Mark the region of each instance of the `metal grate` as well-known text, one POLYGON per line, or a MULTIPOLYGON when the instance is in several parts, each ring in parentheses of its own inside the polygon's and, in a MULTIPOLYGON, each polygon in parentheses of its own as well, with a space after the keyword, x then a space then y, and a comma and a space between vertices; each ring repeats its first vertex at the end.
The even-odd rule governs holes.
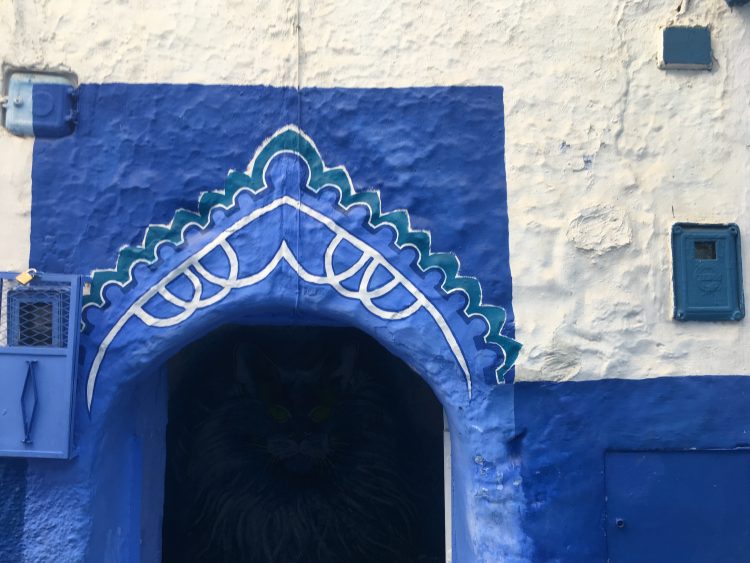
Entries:
POLYGON ((60 347, 65 349, 67 342, 71 285, 66 282, 51 282, 40 279, 35 279, 25 286, 12 279, 0 279, 0 346, 60 347))

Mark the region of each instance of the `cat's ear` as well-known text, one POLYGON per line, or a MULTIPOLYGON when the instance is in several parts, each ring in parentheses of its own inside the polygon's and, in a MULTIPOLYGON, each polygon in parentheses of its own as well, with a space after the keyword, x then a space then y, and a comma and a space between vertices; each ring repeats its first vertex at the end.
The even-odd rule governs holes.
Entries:
POLYGON ((266 399, 279 380, 279 369, 269 357, 259 348, 253 345, 245 345, 235 347, 235 380, 250 394, 255 395, 259 394, 266 399))
POLYGON ((338 348, 336 354, 335 359, 336 363, 335 368, 331 371, 332 379, 338 380, 343 387, 348 386, 354 378, 357 367, 358 359, 358 348, 353 344, 347 344, 338 348))
POLYGON ((255 394, 255 384, 253 374, 253 372, 250 367, 250 363, 247 358, 245 349, 238 346, 234 350, 234 378, 241 386, 245 391, 251 394, 255 394))

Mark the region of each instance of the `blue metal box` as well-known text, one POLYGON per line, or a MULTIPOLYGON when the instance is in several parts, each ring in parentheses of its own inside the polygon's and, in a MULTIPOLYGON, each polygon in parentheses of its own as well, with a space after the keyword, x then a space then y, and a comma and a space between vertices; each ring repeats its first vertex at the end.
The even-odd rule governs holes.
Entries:
POLYGON ((76 117, 75 104, 76 92, 71 80, 65 76, 40 73, 14 72, 9 74, 5 115, 5 127, 15 135, 52 138, 66 136, 73 131, 76 117))
POLYGON ((609 561, 620 563, 709 562, 738 563, 750 561, 750 450, 695 450, 691 451, 655 451, 607 452, 605 466, 606 496, 606 530, 609 561))
POLYGON ((673 278, 674 294, 674 318, 681 321, 694 320, 705 321, 740 320, 745 315, 742 279, 740 235, 738 225, 703 225, 679 223, 672 227, 673 278))
POLYGON ((26 285, 17 281, 15 273, 0 273, 0 456, 51 458, 70 458, 72 453, 72 430, 75 382, 80 325, 81 293, 82 282, 79 276, 38 274, 26 285))
POLYGON ((711 70, 713 58, 712 54, 710 30, 706 27, 694 27, 673 26, 663 29, 663 51, 662 56, 665 69, 696 69, 711 70))

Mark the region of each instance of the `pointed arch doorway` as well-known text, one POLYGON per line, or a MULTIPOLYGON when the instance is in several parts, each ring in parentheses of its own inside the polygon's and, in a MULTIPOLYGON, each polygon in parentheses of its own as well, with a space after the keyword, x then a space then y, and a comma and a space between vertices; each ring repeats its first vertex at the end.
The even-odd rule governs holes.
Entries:
POLYGON ((291 125, 277 132, 259 147, 246 173, 230 173, 224 191, 203 194, 197 213, 179 210, 170 224, 149 226, 141 246, 121 250, 114 270, 95 272, 86 312, 87 335, 84 340, 85 430, 95 448, 82 454, 95 467, 94 520, 98 529, 88 551, 96 560, 118 550, 152 554, 158 552, 161 484, 154 476, 163 460, 158 454, 159 436, 143 437, 165 422, 167 389, 162 366, 183 348, 227 324, 313 326, 325 324, 355 328, 363 332, 422 377, 444 409, 453 432, 451 544, 468 562, 472 553, 507 539, 491 539, 492 522, 484 530, 475 526, 474 496, 488 476, 471 470, 482 442, 482 416, 492 425, 496 420, 481 413, 482 401, 514 361, 520 345, 501 334, 505 311, 482 303, 479 282, 459 275, 455 255, 431 253, 429 233, 412 230, 407 211, 382 212, 378 192, 356 192, 344 167, 327 168, 312 140, 291 125), (133 432, 126 419, 133 410, 139 411, 141 431, 133 432), (113 475, 127 490, 113 488, 109 483, 113 475), (147 409, 143 398, 158 397, 147 409))
POLYGON ((169 393, 162 561, 166 563, 197 561, 404 561, 445 562, 443 446, 443 408, 423 380, 371 338, 353 328, 322 326, 246 327, 225 326, 182 350, 168 363, 169 393))

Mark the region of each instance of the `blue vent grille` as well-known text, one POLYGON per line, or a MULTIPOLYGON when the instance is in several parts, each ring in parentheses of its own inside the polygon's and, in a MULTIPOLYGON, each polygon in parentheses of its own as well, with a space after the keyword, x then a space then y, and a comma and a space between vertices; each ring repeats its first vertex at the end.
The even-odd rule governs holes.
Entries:
POLYGON ((70 305, 70 284, 63 282, 41 282, 22 285, 12 280, 2 280, 2 301, 0 301, 0 345, 10 346, 66 348, 70 305))

